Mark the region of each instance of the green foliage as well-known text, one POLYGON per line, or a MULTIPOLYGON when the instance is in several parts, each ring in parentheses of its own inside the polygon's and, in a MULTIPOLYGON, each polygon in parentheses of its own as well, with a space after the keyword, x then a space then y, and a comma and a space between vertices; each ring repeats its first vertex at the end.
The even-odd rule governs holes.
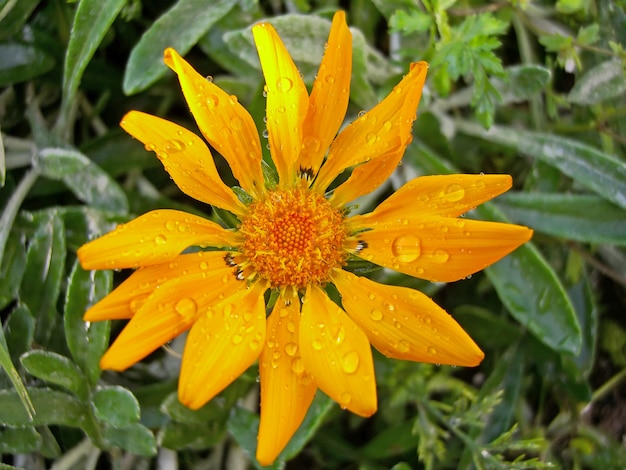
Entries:
MULTIPOLYGON (((514 190, 469 213, 468 217, 524 224, 536 230, 533 241, 473 278, 447 285, 433 284, 390 273, 362 260, 350 260, 347 269, 385 282, 423 289, 453 315, 485 351, 486 358, 476 370, 392 361, 375 353, 380 411, 368 420, 348 414, 319 392, 300 429, 272 468, 292 468, 432 469, 621 468, 625 460, 622 381, 626 375, 626 295, 626 15, 624 2, 579 0, 498 2, 441 0, 277 1, 238 0, 80 1, 0 0, 0 333, 0 467, 111 468, 153 468, 174 460, 180 468, 231 467, 240 461, 259 468, 254 459, 258 423, 256 367, 250 370, 200 410, 191 411, 179 403, 175 390, 184 338, 177 339, 125 373, 101 372, 99 359, 122 326, 121 322, 83 322, 84 312, 123 280, 128 273, 82 270, 75 257, 79 245, 152 208, 180 208, 234 227, 239 222, 227 211, 214 211, 181 195, 156 158, 118 128, 119 119, 131 108, 162 116, 196 130, 174 76, 162 62, 164 47, 176 47, 202 73, 239 98, 262 131, 264 114, 263 81, 250 27, 263 19, 276 26, 310 88, 324 50, 333 11, 345 5, 355 47, 347 124, 382 99, 416 60, 431 62, 412 142, 401 165, 382 191, 357 201, 366 210, 414 175, 459 172, 512 174, 514 190)), ((230 186, 237 184, 219 157, 217 169, 230 186)), ((274 168, 264 166, 267 179, 277 182, 274 168)), ((245 203, 250 196, 236 189, 245 203)))

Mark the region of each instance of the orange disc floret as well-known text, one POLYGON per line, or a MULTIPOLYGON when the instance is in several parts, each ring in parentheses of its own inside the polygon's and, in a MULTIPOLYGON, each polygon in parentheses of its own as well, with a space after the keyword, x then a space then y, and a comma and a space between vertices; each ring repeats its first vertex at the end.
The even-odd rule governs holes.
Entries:
POLYGON ((321 195, 304 187, 298 188, 279 189, 268 192, 265 198, 252 204, 240 227, 240 233, 244 235, 244 241, 240 249, 249 263, 244 263, 253 276, 259 276, 269 282, 272 287, 285 287, 292 286, 300 289, 312 283, 323 284, 329 280, 332 270, 343 265, 347 255, 343 248, 346 232, 343 213, 334 207, 321 195))

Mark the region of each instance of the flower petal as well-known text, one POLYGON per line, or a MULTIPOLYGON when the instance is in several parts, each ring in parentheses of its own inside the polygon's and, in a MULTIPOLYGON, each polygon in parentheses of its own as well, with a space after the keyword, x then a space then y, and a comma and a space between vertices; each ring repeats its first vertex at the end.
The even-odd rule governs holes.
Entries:
POLYGON ((333 142, 330 148, 327 160, 321 169, 313 186, 318 189, 324 191, 329 185, 344 169, 376 158, 387 153, 396 142, 397 137, 401 139, 401 145, 403 149, 412 141, 411 128, 420 99, 428 68, 428 64, 424 62, 412 63, 409 72, 385 99, 368 112, 362 115, 342 131, 333 142))
POLYGON ((344 120, 349 100, 349 95, 352 66, 352 36, 346 22, 345 12, 339 10, 334 16, 326 49, 315 80, 313 84, 308 112, 304 121, 302 148, 296 167, 312 176, 317 173, 327 150, 344 120))
POLYGON ((180 402, 192 409, 198 409, 220 392, 247 369, 259 357, 265 338, 266 327, 265 304, 263 294, 267 286, 262 282, 257 282, 249 289, 243 288, 215 303, 205 310, 189 332, 183 355, 178 391, 180 402))
POLYGON ((300 331, 300 347, 305 369, 311 373, 317 386, 342 406, 361 416, 370 416, 377 410, 376 386, 371 349, 365 333, 348 317, 344 311, 328 298, 327 294, 319 287, 313 285, 308 288, 303 304, 300 331))
POLYGON ((350 316, 366 333, 372 345, 385 355, 392 358, 422 362, 464 366, 477 366, 484 357, 484 354, 456 321, 427 296, 420 292, 409 288, 383 285, 343 270, 337 270, 333 276, 333 281, 342 296, 342 304, 350 316))
POLYGON ((193 323, 218 301, 221 296, 231 295, 235 292, 246 292, 246 282, 238 279, 231 267, 219 269, 207 274, 199 264, 184 275, 167 282, 159 286, 132 318, 100 361, 101 368, 106 369, 123 370, 140 360, 165 343, 190 328, 193 323), (206 286, 203 290, 200 286, 206 286))
POLYGON ((129 319, 140 309, 153 291, 168 281, 188 274, 190 270, 200 270, 208 273, 229 266, 224 259, 230 253, 217 251, 207 252, 202 252, 180 255, 170 262, 141 268, 134 272, 111 293, 87 310, 83 318, 86 321, 97 321, 119 319, 129 319))
POLYGON ((261 23, 254 26, 252 30, 266 83, 267 102, 266 106, 267 126, 270 149, 279 177, 279 183, 283 186, 291 185, 295 180, 295 164, 301 149, 302 143, 303 122, 307 113, 309 100, 308 93, 298 70, 273 26, 267 23, 261 23))
POLYGON ((169 121, 144 113, 136 111, 131 111, 125 115, 120 124, 124 130, 145 144, 147 150, 153 150, 165 168, 179 188, 188 195, 202 202, 228 210, 239 215, 245 212, 245 208, 230 188, 224 184, 218 173, 209 149, 201 138, 188 130, 169 121))
POLYGON ((267 321, 267 335, 265 344, 259 360, 261 391, 261 412, 256 457, 261 465, 270 465, 287 444, 302 422, 317 390, 311 376, 305 371, 298 344, 298 336, 300 321, 300 302, 297 296, 287 294, 280 297, 267 321))
POLYGON ((432 281, 447 282, 455 281, 481 270, 497 261, 531 238, 533 232, 529 228, 517 225, 456 218, 418 215, 409 216, 401 221, 388 222, 372 220, 371 229, 354 236, 356 249, 348 250, 369 261, 412 276, 432 281))
POLYGON ((393 146, 387 153, 369 162, 361 164, 354 169, 348 179, 334 190, 330 200, 335 207, 340 207, 353 200, 374 190, 387 180, 397 167, 404 153, 405 147, 400 144, 400 140, 398 137, 397 145, 393 146))
POLYGON ((197 72, 172 48, 167 48, 164 55, 164 61, 178 76, 182 90, 188 105, 202 133, 207 140, 227 161, 235 177, 244 190, 257 197, 264 192, 264 181, 261 166, 261 151, 259 135, 252 117, 238 101, 234 95, 229 95, 197 72))
POLYGON ((194 215, 175 210, 164 209, 149 212, 125 224, 121 224, 109 233, 80 247, 77 254, 83 269, 114 269, 133 268, 166 262, 173 259, 190 246, 216 246, 220 247, 235 246, 239 240, 237 234, 224 229, 216 223, 194 215))
POLYGON ((401 187, 380 204, 372 213, 356 216, 350 219, 351 226, 364 228, 373 221, 386 222, 402 221, 408 217, 419 217, 426 215, 456 217, 505 192, 512 187, 512 178, 508 175, 471 175, 456 174, 450 175, 421 176, 410 181, 401 187))

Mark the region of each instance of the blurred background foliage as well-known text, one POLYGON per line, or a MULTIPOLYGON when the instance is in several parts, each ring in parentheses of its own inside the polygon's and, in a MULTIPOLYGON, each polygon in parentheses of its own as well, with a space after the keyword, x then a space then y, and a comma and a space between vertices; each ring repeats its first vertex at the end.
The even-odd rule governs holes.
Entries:
MULTIPOLYGON (((392 361, 375 354, 380 411, 367 421, 343 411, 319 392, 305 422, 274 468, 492 469, 527 468, 620 469, 626 461, 626 93, 626 2, 618 0, 506 0, 491 2, 476 0, 154 0, 47 0, 0 0, 0 315, 0 440, 1 468, 114 469, 240 469, 255 467, 258 385, 255 367, 202 409, 193 413, 178 403, 175 392, 182 338, 122 374, 100 371, 97 362, 122 323, 84 324, 82 313, 129 274, 124 272, 84 272, 76 263, 75 248, 126 220, 154 208, 175 207, 217 218, 215 213, 179 192, 152 154, 118 128, 119 119, 131 108, 152 113, 196 129, 174 76, 162 63, 163 48, 173 46, 197 68, 245 104, 263 131, 263 82, 249 27, 266 18, 275 25, 310 86, 322 55, 333 11, 346 9, 355 47, 350 107, 347 122, 379 101, 408 69, 410 61, 427 60, 431 65, 411 144, 399 169, 383 188, 359 202, 366 211, 410 177, 453 172, 513 174, 515 190, 467 215, 478 218, 511 221, 535 228, 534 242, 472 278, 452 284, 431 284, 384 271, 369 273, 376 279, 424 290, 457 318, 487 354, 479 368, 467 369, 392 361)), ((217 163, 227 182, 235 184, 219 155, 217 163)))

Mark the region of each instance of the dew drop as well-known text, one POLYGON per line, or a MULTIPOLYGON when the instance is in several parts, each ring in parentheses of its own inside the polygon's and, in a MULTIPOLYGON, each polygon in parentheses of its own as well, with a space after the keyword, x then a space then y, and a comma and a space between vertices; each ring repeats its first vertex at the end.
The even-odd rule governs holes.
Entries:
POLYGON ((293 321, 289 321, 287 324, 287 330, 291 333, 295 333, 296 330, 296 326, 294 322, 293 321))
POLYGON ((399 261, 405 263, 409 263, 418 259, 421 253, 420 239, 414 235, 404 235, 396 238, 392 243, 391 249, 393 254, 397 259, 399 261))
POLYGON ((277 90, 282 92, 286 92, 290 91, 293 86, 293 82, 289 78, 285 77, 282 77, 277 80, 276 84, 277 90))
POLYGON ((378 136, 374 133, 369 133, 365 135, 366 141, 367 145, 371 145, 375 144, 378 139, 378 136))
POLYGON ((267 139, 269 136, 269 131, 266 129, 265 128, 262 132, 262 136, 267 139))
POLYGON ((203 270, 203 271, 208 269, 209 268, 209 264, 205 261, 201 261, 199 265, 200 269, 203 270))
POLYGON ((318 350, 318 351, 322 349, 322 343, 318 340, 313 340, 312 345, 313 349, 318 350))
POLYGON ((241 131, 243 128, 243 119, 238 116, 236 116, 232 118, 230 122, 230 126, 233 130, 237 131, 241 131))
POLYGON ((340 395, 339 399, 339 403, 342 408, 343 409, 347 408, 347 405, 351 402, 352 398, 351 396, 348 392, 344 392, 340 395))
POLYGON ((313 136, 308 136, 303 139, 303 147, 308 150, 314 152, 318 150, 319 150, 321 144, 319 139, 317 137, 313 136))
POLYGON ((231 339, 232 343, 236 345, 240 344, 243 340, 243 336, 238 334, 234 334, 231 339))
POLYGON ((431 346, 427 348, 427 353, 430 355, 436 355, 437 353, 437 349, 431 346))
POLYGON ((444 250, 440 249, 437 249, 433 254, 433 261, 439 263, 443 263, 447 262, 450 256, 448 252, 444 250))
POLYGON ((292 357, 295 356, 296 353, 298 348, 297 344, 292 342, 290 342, 285 345, 285 352, 288 356, 292 357))
POLYGON ((452 202, 456 202, 462 200, 465 195, 465 191, 461 185, 457 184, 452 184, 447 186, 445 190, 445 194, 444 196, 447 201, 452 202))
POLYGON ((299 375, 303 373, 304 371, 304 365, 303 361, 299 358, 297 358, 292 361, 291 368, 294 373, 299 375))
POLYGON ((157 235, 154 239, 155 244, 159 245, 163 245, 167 243, 167 238, 163 235, 157 235))
POLYGON ((341 344, 345 339, 346 333, 345 329, 343 325, 339 325, 335 331, 334 334, 335 341, 337 344, 341 344))
POLYGON ((358 116, 359 118, 363 118, 366 114, 366 111, 365 110, 361 110, 360 112, 359 110, 358 116))
POLYGON ((192 316, 196 314, 197 310, 197 304, 193 299, 189 298, 182 298, 174 305, 174 309, 176 313, 187 319, 192 316))
POLYGON ((393 346, 395 347, 395 348, 398 352, 405 353, 409 351, 410 347, 409 343, 405 340, 401 340, 393 346))
POLYGON ((370 318, 375 321, 379 321, 382 320, 383 316, 383 312, 377 309, 373 309, 370 313, 370 318))
POLYGON ((332 75, 327 75, 325 78, 325 79, 328 84, 330 84, 334 83, 335 79, 332 75))
POLYGON ((343 371, 347 374, 354 374, 357 370, 359 366, 359 362, 360 362, 358 353, 355 351, 349 351, 342 357, 341 362, 341 366, 343 371))
POLYGON ((155 151, 156 147, 154 143, 146 143, 145 145, 145 149, 148 151, 155 151))
POLYGON ((165 223, 165 228, 170 231, 175 229, 176 227, 176 222, 171 220, 170 220, 165 223))
POLYGON ((167 141, 166 150, 171 153, 177 153, 182 151, 185 150, 186 146, 184 142, 180 140, 176 139, 171 139, 167 141))

